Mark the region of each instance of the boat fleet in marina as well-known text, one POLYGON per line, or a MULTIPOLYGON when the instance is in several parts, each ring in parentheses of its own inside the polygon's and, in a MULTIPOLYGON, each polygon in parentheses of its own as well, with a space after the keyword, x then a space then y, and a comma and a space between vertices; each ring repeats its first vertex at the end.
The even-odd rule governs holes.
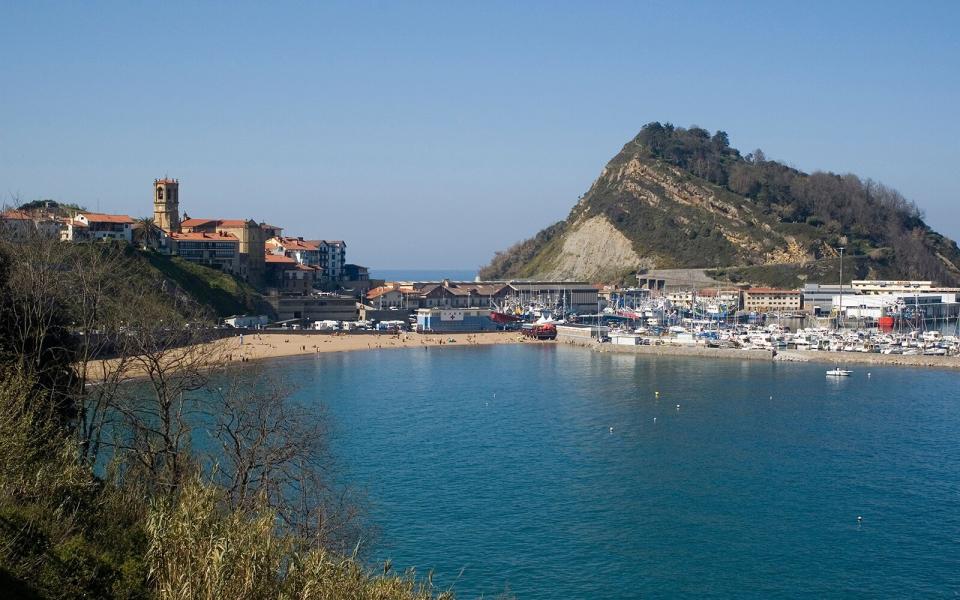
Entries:
POLYGON ((767 351, 798 350, 825 352, 871 353, 893 355, 960 356, 960 324, 937 323, 937 329, 910 326, 907 321, 900 321, 900 327, 840 328, 831 319, 817 319, 809 315, 789 313, 747 313, 719 303, 702 302, 687 308, 675 306, 666 298, 649 298, 630 307, 618 306, 603 308, 595 314, 573 314, 561 305, 548 302, 531 302, 501 307, 490 315, 499 324, 530 327, 530 324, 585 324, 598 326, 600 341, 626 345, 703 345, 709 347, 767 351), (830 325, 807 327, 801 325, 810 321, 830 325))
POLYGON ((613 343, 630 344, 654 344, 658 343, 695 344, 725 348, 774 351, 790 349, 826 352, 847 352, 904 355, 922 355, 955 356, 960 355, 960 335, 945 335, 939 331, 912 331, 904 333, 886 332, 878 330, 851 330, 821 328, 803 328, 793 331, 776 324, 762 325, 738 325, 723 327, 712 327, 694 324, 689 326, 679 325, 669 326, 666 331, 644 327, 633 329, 621 327, 609 329, 607 336, 613 343))

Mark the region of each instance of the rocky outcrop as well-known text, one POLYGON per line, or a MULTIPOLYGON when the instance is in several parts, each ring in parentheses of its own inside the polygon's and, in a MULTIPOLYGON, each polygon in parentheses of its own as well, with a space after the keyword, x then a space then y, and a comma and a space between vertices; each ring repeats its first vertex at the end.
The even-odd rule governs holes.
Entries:
POLYGON ((835 280, 840 263, 835 246, 847 246, 850 273, 861 276, 934 279, 948 285, 960 284, 960 247, 924 224, 918 208, 891 189, 852 176, 827 173, 807 174, 775 161, 767 161, 760 152, 744 156, 729 146, 726 134, 719 132, 711 138, 706 130, 650 123, 611 160, 565 219, 500 253, 479 273, 486 278, 535 278, 605 282, 622 280, 636 269, 713 269, 712 274, 730 281, 792 286, 807 281, 835 280))
POLYGON ((651 261, 638 255, 629 239, 613 226, 605 216, 599 215, 582 220, 571 226, 563 237, 562 245, 550 271, 541 274, 543 278, 554 280, 576 280, 591 281, 613 277, 625 271, 652 266, 651 261))

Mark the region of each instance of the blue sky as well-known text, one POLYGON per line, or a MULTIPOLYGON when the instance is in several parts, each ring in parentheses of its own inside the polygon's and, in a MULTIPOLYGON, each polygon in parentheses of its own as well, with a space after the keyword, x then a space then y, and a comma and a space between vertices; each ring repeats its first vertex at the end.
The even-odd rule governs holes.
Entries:
POLYGON ((960 238, 958 165, 960 161, 960 3, 811 2, 459 3, 93 3, 3 2, 0 11, 0 202, 48 197, 135 216, 150 213, 152 179, 164 176, 181 178, 181 208, 194 217, 254 218, 286 227, 288 234, 348 240, 348 259, 377 268, 476 267, 493 253, 565 216, 607 162, 646 122, 657 120, 728 131, 733 145, 747 151, 757 148, 798 168, 852 172, 890 184, 921 205, 935 229, 960 238))

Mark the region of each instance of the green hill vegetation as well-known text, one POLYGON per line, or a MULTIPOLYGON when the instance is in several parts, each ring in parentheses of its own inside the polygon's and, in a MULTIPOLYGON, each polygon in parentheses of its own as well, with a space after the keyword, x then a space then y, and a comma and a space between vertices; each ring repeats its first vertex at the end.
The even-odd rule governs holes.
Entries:
POLYGON ((730 146, 726 132, 711 133, 699 127, 683 128, 657 122, 646 125, 605 167, 600 176, 564 220, 496 255, 480 274, 486 278, 527 277, 572 278, 610 281, 642 268, 714 268, 717 276, 756 283, 791 285, 818 280, 832 272, 839 246, 844 246, 861 276, 932 279, 948 285, 960 283, 960 248, 928 226, 917 206, 889 187, 848 174, 821 172, 808 174, 767 158, 760 149, 745 155, 730 146))
POLYGON ((255 366, 228 364, 219 345, 205 344, 211 331, 210 309, 171 283, 176 262, 155 264, 132 249, 106 244, 69 244, 39 239, 9 245, 0 237, 0 597, 15 599, 120 599, 421 600, 451 597, 410 572, 393 574, 387 565, 374 572, 362 564, 355 551, 364 533, 354 496, 333 475, 322 419, 289 396, 289 387, 255 366))
POLYGON ((272 314, 272 309, 254 287, 237 277, 222 271, 187 261, 179 257, 163 255, 152 251, 136 251, 150 266, 155 272, 177 286, 200 303, 209 307, 216 316, 223 317, 239 314, 272 314))
POLYGON ((59 202, 51 199, 40 199, 20 204, 16 209, 31 212, 35 211, 48 212, 63 217, 72 217, 79 213, 87 212, 88 208, 74 203, 59 202))

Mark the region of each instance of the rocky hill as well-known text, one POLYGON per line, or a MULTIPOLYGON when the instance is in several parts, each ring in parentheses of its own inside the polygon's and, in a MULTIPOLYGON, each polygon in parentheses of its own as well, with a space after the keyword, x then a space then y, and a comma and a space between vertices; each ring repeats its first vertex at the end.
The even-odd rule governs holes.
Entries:
POLYGON ((758 150, 745 156, 729 145, 727 134, 651 122, 611 160, 565 219, 500 253, 479 274, 485 278, 537 278, 607 282, 624 280, 639 269, 664 268, 706 268, 715 278, 781 285, 798 285, 805 281, 834 281, 839 264, 837 246, 847 247, 845 267, 852 276, 934 279, 944 284, 960 284, 960 250, 955 243, 932 230, 923 220, 920 210, 896 191, 875 182, 848 175, 820 172, 807 174, 767 158, 758 150))

